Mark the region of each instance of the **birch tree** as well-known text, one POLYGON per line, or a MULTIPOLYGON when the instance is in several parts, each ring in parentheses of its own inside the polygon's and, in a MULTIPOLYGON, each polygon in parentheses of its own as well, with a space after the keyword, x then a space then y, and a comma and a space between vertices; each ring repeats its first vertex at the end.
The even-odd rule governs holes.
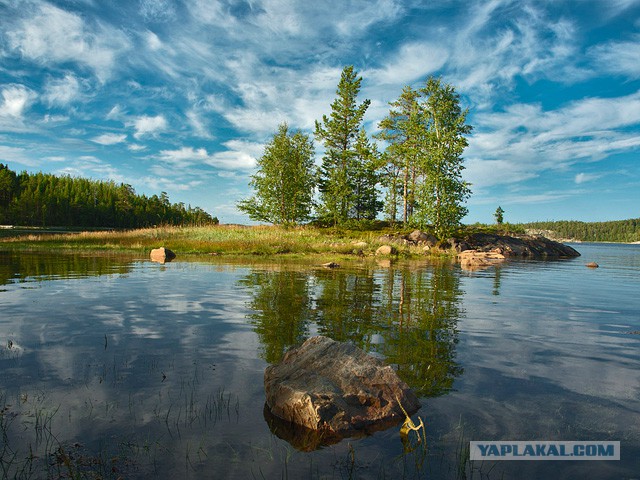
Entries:
POLYGON ((258 160, 258 169, 249 183, 254 189, 254 196, 240 201, 237 206, 253 220, 288 226, 294 225, 308 219, 312 210, 315 181, 314 168, 314 148, 309 136, 299 132, 290 132, 288 125, 284 122, 279 127, 271 142, 266 145, 263 156, 258 160))

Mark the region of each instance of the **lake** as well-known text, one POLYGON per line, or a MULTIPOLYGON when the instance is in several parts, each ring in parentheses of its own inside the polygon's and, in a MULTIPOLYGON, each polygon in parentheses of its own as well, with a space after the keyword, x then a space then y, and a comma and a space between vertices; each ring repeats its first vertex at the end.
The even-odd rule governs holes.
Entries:
POLYGON ((0 470, 3 478, 323 478, 408 478, 637 478, 640 465, 640 245, 574 244, 582 257, 557 261, 515 261, 471 273, 450 262, 397 262, 365 260, 329 270, 308 262, 249 259, 230 262, 221 257, 180 258, 163 265, 132 257, 0 252, 0 470), (315 449, 264 412, 263 372, 268 364, 279 361, 287 349, 316 334, 351 342, 392 365, 421 398, 422 408, 417 414, 426 424, 426 445, 402 446, 398 425, 363 438, 351 438, 315 449), (621 461, 468 461, 470 440, 592 440, 621 442, 621 461), (601 266, 595 270, 584 266, 593 260, 601 266))

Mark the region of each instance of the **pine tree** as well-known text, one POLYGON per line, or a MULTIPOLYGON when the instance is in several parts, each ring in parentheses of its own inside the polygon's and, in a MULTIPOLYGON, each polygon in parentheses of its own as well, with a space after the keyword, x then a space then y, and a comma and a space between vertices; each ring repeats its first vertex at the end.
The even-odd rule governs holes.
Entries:
POLYGON ((314 146, 308 136, 299 132, 291 133, 286 123, 282 123, 271 141, 266 147, 263 155, 258 161, 258 172, 252 176, 250 184, 254 189, 255 195, 238 203, 238 208, 254 220, 289 226, 296 224, 309 218, 313 202, 313 194, 315 181, 313 167, 314 146))
POLYGON ((371 185, 364 189, 353 184, 355 178, 362 180, 362 176, 358 177, 358 152, 356 146, 359 142, 363 117, 370 104, 370 99, 358 104, 357 99, 363 77, 359 77, 352 66, 345 66, 336 92, 337 96, 331 106, 331 116, 323 115, 322 122, 316 121, 315 128, 315 137, 325 145, 325 153, 319 175, 319 186, 321 202, 319 215, 330 221, 335 225, 343 223, 352 216, 361 213, 360 206, 369 201, 358 196, 362 194, 369 195, 371 185))

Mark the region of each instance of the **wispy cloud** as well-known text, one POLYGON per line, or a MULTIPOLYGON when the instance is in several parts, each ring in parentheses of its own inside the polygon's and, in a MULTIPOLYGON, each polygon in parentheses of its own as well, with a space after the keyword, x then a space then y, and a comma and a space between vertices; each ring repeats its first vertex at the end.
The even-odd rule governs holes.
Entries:
POLYGON ((632 79, 636 79, 640 78, 640 35, 636 35, 633 40, 608 42, 600 45, 594 46, 589 52, 598 70, 602 72, 624 75, 632 79))
POLYGON ((588 98, 572 102, 556 110, 544 111, 540 105, 517 104, 507 107, 504 112, 479 115, 477 121, 483 128, 471 137, 468 151, 469 165, 467 176, 473 183, 484 187, 504 183, 513 183, 537 176, 541 171, 566 168, 580 160, 597 161, 616 153, 638 149, 640 145, 640 135, 632 131, 627 131, 627 127, 640 124, 640 91, 627 96, 614 98, 588 98))
POLYGON ((42 64, 75 62, 91 69, 102 82, 109 78, 119 56, 130 48, 130 42, 120 30, 99 22, 89 27, 81 16, 45 2, 36 0, 28 0, 23 2, 20 9, 15 11, 21 13, 20 18, 12 24, 6 33, 9 50, 18 52, 25 58, 42 64))
POLYGON ((13 147, 4 145, 0 145, 0 159, 4 162, 15 162, 24 166, 29 167, 34 167, 38 165, 38 161, 33 158, 33 152, 27 150, 23 148, 17 147, 13 147))
POLYGON ((125 142, 127 137, 127 134, 106 133, 93 138, 90 140, 96 143, 107 146, 125 142))
POLYGON ((80 83, 77 77, 72 74, 66 74, 63 78, 55 79, 50 79, 44 88, 43 100, 48 103, 49 106, 64 106, 77 101, 81 100, 81 92, 80 83))
POLYGON ((164 131, 168 128, 168 123, 166 119, 163 115, 149 116, 143 115, 134 119, 134 120, 128 124, 133 127, 135 131, 134 136, 138 140, 145 136, 154 136, 164 131))
POLYGON ((227 149, 219 152, 210 153, 204 148, 183 147, 175 150, 164 150, 160 151, 158 158, 179 168, 185 168, 196 164, 212 166, 218 168, 234 170, 241 170, 253 168, 256 162, 256 153, 262 149, 262 145, 250 142, 238 140, 232 140, 224 143, 227 149))
POLYGON ((602 177, 602 175, 600 174, 589 174, 581 172, 581 173, 576 174, 574 181, 576 184, 580 184, 593 181, 598 179, 602 177))

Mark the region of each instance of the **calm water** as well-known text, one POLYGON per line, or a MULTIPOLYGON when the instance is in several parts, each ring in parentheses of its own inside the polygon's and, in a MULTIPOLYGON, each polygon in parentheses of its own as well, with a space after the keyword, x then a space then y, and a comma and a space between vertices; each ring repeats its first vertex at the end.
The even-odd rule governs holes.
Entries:
POLYGON ((640 245, 578 244, 581 258, 554 262, 514 262, 471 274, 450 263, 364 263, 333 270, 297 263, 228 264, 214 258, 158 265, 143 259, 0 253, 0 375, 1 478, 394 478, 640 478, 640 245), (286 349, 315 334, 351 341, 396 367, 399 373, 423 398, 419 415, 427 425, 427 447, 404 453, 397 427, 307 452, 310 445, 265 418, 263 374, 266 365, 278 361, 286 349), (620 440, 622 461, 470 462, 464 456, 469 440, 620 440), (584 267, 590 260, 601 264, 597 270, 584 267))

